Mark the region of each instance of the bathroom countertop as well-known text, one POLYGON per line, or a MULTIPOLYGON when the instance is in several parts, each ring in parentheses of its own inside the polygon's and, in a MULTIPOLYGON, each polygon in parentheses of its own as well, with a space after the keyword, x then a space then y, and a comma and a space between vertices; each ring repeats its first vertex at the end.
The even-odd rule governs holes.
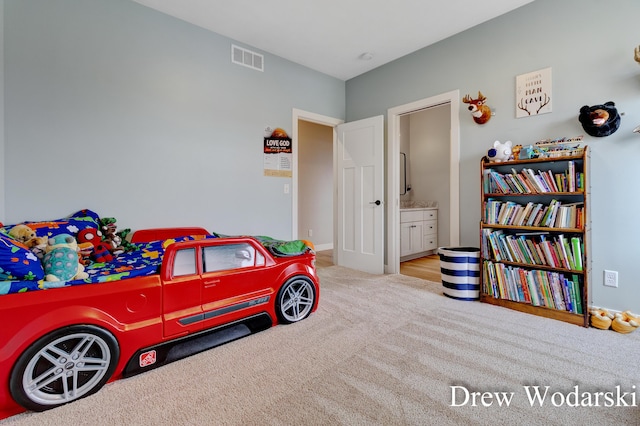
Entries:
POLYGON ((410 200, 412 201, 400 201, 400 210, 426 209, 437 209, 438 207, 437 202, 427 201, 416 201, 410 200))

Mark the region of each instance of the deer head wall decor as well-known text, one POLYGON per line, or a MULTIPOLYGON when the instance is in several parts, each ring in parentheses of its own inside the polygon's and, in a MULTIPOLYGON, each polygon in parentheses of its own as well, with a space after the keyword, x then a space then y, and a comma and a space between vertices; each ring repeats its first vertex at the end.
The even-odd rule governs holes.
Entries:
POLYGON ((462 100, 463 103, 469 104, 468 109, 470 111, 474 121, 478 124, 484 124, 490 119, 492 114, 490 108, 485 104, 486 98, 479 90, 477 99, 472 99, 470 95, 467 94, 462 100))

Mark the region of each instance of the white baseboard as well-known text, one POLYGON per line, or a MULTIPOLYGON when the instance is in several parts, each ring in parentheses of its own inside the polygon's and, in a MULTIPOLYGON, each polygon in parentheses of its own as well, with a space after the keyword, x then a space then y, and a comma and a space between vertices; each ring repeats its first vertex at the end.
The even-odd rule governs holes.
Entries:
POLYGON ((332 250, 333 248, 333 244, 331 243, 326 243, 328 244, 323 244, 315 245, 315 250, 318 251, 332 250))

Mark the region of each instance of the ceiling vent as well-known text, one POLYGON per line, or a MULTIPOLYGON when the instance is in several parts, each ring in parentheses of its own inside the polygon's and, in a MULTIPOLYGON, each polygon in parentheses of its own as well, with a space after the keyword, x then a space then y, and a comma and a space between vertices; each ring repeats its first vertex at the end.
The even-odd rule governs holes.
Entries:
POLYGON ((255 52, 245 49, 235 45, 232 45, 231 54, 231 59, 233 63, 240 65, 260 71, 264 71, 264 56, 255 52))

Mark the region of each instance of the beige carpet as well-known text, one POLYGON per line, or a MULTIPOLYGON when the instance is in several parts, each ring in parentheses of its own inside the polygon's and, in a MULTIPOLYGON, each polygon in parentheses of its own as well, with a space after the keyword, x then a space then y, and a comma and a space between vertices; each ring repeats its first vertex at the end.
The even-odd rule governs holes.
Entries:
POLYGON ((320 269, 322 292, 319 310, 300 324, 279 326, 140 375, 109 384, 93 396, 44 413, 26 413, 1 421, 0 425, 287 425, 299 424, 392 425, 499 425, 532 424, 575 425, 598 424, 639 425, 640 421, 640 331, 628 335, 580 327, 480 303, 455 301, 443 296, 440 285, 405 276, 374 276, 335 266, 320 269), (544 404, 530 405, 525 386, 550 386, 544 404), (511 397, 509 406, 486 395, 472 403, 471 392, 498 392, 511 397), (457 386, 454 400, 451 386, 457 386), (470 393, 465 405, 465 389, 470 393), (622 399, 615 394, 618 388, 622 399))

